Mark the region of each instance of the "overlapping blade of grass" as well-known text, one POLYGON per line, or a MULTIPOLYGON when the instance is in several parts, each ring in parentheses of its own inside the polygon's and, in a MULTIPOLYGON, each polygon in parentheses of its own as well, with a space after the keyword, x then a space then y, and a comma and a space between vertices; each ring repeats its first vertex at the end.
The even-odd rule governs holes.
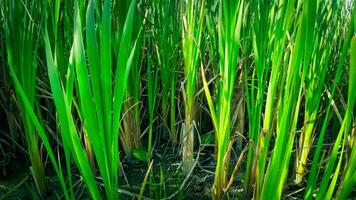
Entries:
MULTIPOLYGON (((86 21, 87 48, 89 65, 88 68, 85 58, 85 51, 82 32, 80 9, 78 2, 76 2, 75 11, 73 54, 76 82, 79 96, 81 116, 83 127, 87 134, 92 146, 98 166, 99 171, 105 186, 106 199, 117 199, 118 173, 118 145, 120 116, 124 96, 126 89, 129 70, 131 65, 136 47, 132 42, 133 24, 135 11, 136 1, 132 1, 126 19, 121 36, 119 47, 117 63, 116 68, 113 68, 111 54, 112 43, 110 39, 111 35, 111 21, 110 16, 112 4, 110 0, 106 0, 103 5, 103 16, 96 16, 102 21, 99 25, 101 33, 97 34, 96 28, 94 0, 90 0, 88 6, 86 21), (103 97, 103 88, 106 90, 111 90, 109 97, 103 97), (100 44, 110 49, 101 49, 104 47, 98 45, 96 38, 99 34, 100 44), (101 65, 109 65, 107 70, 105 74, 101 65), (111 55, 101 56, 103 53, 111 55), (113 77, 112 71, 116 71, 113 77)), ((71 106, 72 93, 71 89, 73 85, 68 83, 66 91, 61 85, 61 81, 58 72, 57 65, 53 59, 48 37, 46 33, 45 37, 46 45, 47 65, 53 94, 61 126, 63 140, 67 141, 74 160, 75 161, 93 199, 100 199, 102 198, 95 180, 95 175, 90 168, 90 163, 86 155, 79 137, 77 129, 74 122, 74 117, 71 113, 71 106)))
MULTIPOLYGON (((99 121, 95 105, 95 100, 93 97, 91 87, 91 79, 89 79, 89 74, 86 63, 85 56, 82 32, 81 29, 81 19, 78 4, 76 6, 76 14, 74 24, 73 49, 73 53, 75 64, 75 70, 79 93, 80 98, 79 100, 82 113, 83 127, 87 132, 89 138, 92 143, 93 150, 97 160, 100 173, 106 186, 105 190, 106 194, 109 199, 113 197, 112 195, 114 195, 112 191, 113 184, 111 180, 109 169, 110 162, 109 159, 109 145, 106 133, 104 132, 105 128, 101 129, 100 128, 108 124, 105 120, 99 121)), ((111 73, 109 77, 102 77, 102 79, 111 79, 111 73)), ((104 2, 104 10, 106 6, 107 6, 104 2)), ((95 181, 96 180, 90 180, 90 182, 95 181)), ((106 114, 104 111, 102 115, 106 114)), ((111 89, 110 86, 107 90, 111 89)), ((85 172, 89 174, 91 173, 85 172)), ((101 106, 105 105, 98 105, 101 106)))
POLYGON ((298 26, 295 40, 289 63, 286 79, 284 83, 284 87, 278 105, 278 111, 276 137, 274 149, 266 172, 266 176, 263 184, 261 196, 262 199, 280 199, 281 197, 283 186, 287 176, 289 161, 290 161, 298 117, 301 98, 301 89, 300 85, 301 81, 300 73, 302 68, 302 61, 305 63, 309 63, 310 54, 313 46, 312 43, 313 34, 315 23, 316 7, 317 3, 316 1, 303 1, 302 5, 303 7, 302 13, 298 20, 298 26))
MULTIPOLYGON (((255 67, 252 71, 252 75, 247 71, 245 75, 246 97, 248 115, 249 121, 248 125, 249 129, 248 135, 255 145, 258 143, 260 132, 261 134, 261 128, 262 109, 266 87, 266 81, 269 70, 271 60, 270 59, 271 54, 269 40, 271 36, 271 31, 274 18, 272 18, 274 10, 272 10, 273 2, 258 1, 254 1, 251 6, 254 16, 252 28, 252 43, 255 67), (251 84, 250 88, 246 87, 251 84)), ((257 158, 256 157, 256 150, 250 145, 247 161, 247 184, 252 184, 249 182, 254 182, 256 178, 255 170, 257 158)))
POLYGON ((138 45, 137 53, 135 55, 132 67, 129 76, 129 83, 128 88, 126 94, 126 98, 123 109, 124 116, 123 117, 123 127, 121 131, 121 141, 124 150, 127 156, 130 157, 133 150, 136 149, 141 148, 141 142, 140 138, 141 134, 141 130, 140 126, 141 124, 140 111, 142 103, 141 102, 141 66, 139 58, 140 49, 139 46, 141 46, 141 40, 138 45))
POLYGON ((218 15, 219 11, 219 1, 212 0, 208 0, 207 2, 207 6, 206 10, 205 19, 206 28, 204 32, 203 31, 204 37, 204 45, 205 43, 207 50, 208 48, 208 58, 203 60, 204 65, 206 63, 212 66, 213 73, 214 75, 220 73, 218 72, 219 60, 219 52, 215 50, 218 49, 218 36, 217 25, 219 21, 218 15))
POLYGON ((43 166, 40 155, 38 137, 40 138, 51 162, 58 179, 64 195, 65 200, 70 198, 67 190, 65 181, 60 163, 57 159, 50 144, 50 140, 46 133, 42 123, 36 115, 35 103, 37 64, 38 36, 40 32, 37 22, 41 20, 38 11, 41 10, 40 4, 35 2, 3 1, 4 4, 0 6, 3 13, 7 13, 5 19, 5 36, 8 53, 9 70, 11 75, 18 100, 23 117, 23 121, 26 125, 25 128, 26 140, 28 144, 30 158, 32 164, 32 168, 36 186, 39 191, 40 195, 43 195, 47 187, 45 179, 43 166), (22 19, 18 15, 24 16, 22 19))
POLYGON ((53 1, 42 1, 41 3, 45 5, 44 7, 46 18, 47 27, 49 32, 48 32, 50 40, 54 42, 54 50, 56 53, 57 61, 60 73, 61 79, 64 79, 67 72, 69 58, 69 53, 67 49, 71 48, 71 40, 66 40, 66 38, 70 37, 72 33, 72 25, 71 21, 73 16, 72 8, 74 7, 74 1, 64 1, 57 0, 53 1))
POLYGON ((307 160, 311 146, 313 144, 312 137, 317 120, 317 116, 322 97, 322 93, 326 82, 326 75, 331 59, 331 55, 336 29, 339 17, 330 18, 333 16, 341 16, 340 11, 335 9, 339 8, 329 2, 319 3, 318 9, 321 14, 317 16, 317 25, 313 41, 315 40, 312 54, 310 58, 310 63, 304 62, 303 73, 305 101, 304 122, 304 126, 299 139, 299 149, 297 153, 296 166, 296 176, 295 181, 297 184, 301 183, 304 174, 304 170, 307 166, 307 160))
POLYGON ((183 10, 182 19, 182 38, 182 42, 184 66, 185 84, 185 90, 183 94, 184 101, 185 117, 185 121, 182 127, 182 134, 181 138, 182 144, 182 151, 183 173, 188 174, 193 165, 194 157, 193 159, 194 145, 194 131, 195 95, 197 71, 199 65, 200 51, 201 38, 203 30, 204 12, 205 0, 197 1, 187 0, 183 1, 182 10, 183 10))
POLYGON ((350 46, 350 42, 352 37, 354 33, 355 11, 353 11, 353 16, 350 23, 348 30, 343 42, 343 46, 338 61, 334 80, 331 88, 329 97, 328 106, 326 110, 324 119, 320 133, 318 139, 317 147, 314 153, 313 160, 311 167, 310 173, 309 175, 304 197, 306 199, 313 199, 313 190, 316 186, 319 173, 319 169, 320 155, 325 135, 327 130, 330 117, 332 104, 334 104, 334 95, 338 85, 340 83, 342 72, 343 65, 344 65, 348 50, 350 46))
MULTIPOLYGON (((50 140, 48 137, 42 124, 36 115, 34 106, 35 96, 35 90, 36 68, 37 62, 33 61, 37 59, 37 48, 33 49, 33 45, 25 45, 19 52, 11 48, 8 52, 9 69, 14 85, 14 87, 20 102, 22 112, 26 119, 24 119, 28 126, 32 126, 30 134, 35 134, 31 136, 30 135, 32 144, 30 144, 29 148, 33 148, 30 152, 29 156, 33 156, 34 153, 37 153, 36 157, 40 158, 38 143, 38 135, 41 140, 52 164, 55 172, 59 180, 60 185, 62 188, 65 199, 70 199, 68 193, 60 162, 56 160, 56 157, 50 144, 50 140), (34 96, 29 95, 29 88, 32 88, 32 95, 34 96), (27 57, 21 54, 27 52, 27 57), (25 86, 23 81, 27 79, 25 86), (31 55, 35 50, 35 55, 31 55), (33 82, 29 85, 28 81, 33 82), (38 133, 34 133, 36 129, 38 133), (31 59, 29 60, 22 60, 24 59, 31 59), (14 63, 18 63, 15 66, 14 63)), ((10 32, 9 26, 5 25, 7 45, 11 41, 13 42, 18 41, 17 45, 24 44, 27 42, 32 43, 37 42, 35 39, 36 29, 34 24, 26 24, 29 22, 34 23, 34 21, 25 18, 24 21, 29 20, 22 25, 29 26, 25 29, 21 30, 21 26, 14 26, 20 29, 13 33, 12 34, 13 28, 10 32), (19 38, 11 38, 16 35, 19 38), (26 37, 20 37, 21 35, 26 37), (11 36, 8 34, 12 33, 11 36)), ((33 166, 35 181, 41 196, 43 191, 47 187, 40 184, 45 184, 44 173, 41 181, 37 176, 44 172, 38 172, 39 169, 36 169, 36 166, 33 166)), ((37 4, 32 4, 32 7, 27 2, 16 9, 17 14, 24 11, 22 6, 31 7, 31 12, 33 17, 38 17, 34 13, 34 9, 39 9, 37 4)), ((43 168, 41 160, 36 160, 41 167, 43 171, 43 168)), ((11 2, 12 6, 19 5, 17 4, 22 2, 11 2)), ((8 15, 8 17, 13 17, 14 12, 8 15)), ((4 10, 8 8, 0 7, 4 10)), ((16 17, 16 19, 21 20, 20 18, 16 17)), ((18 48, 22 46, 15 46, 18 48)), ((26 132, 28 129, 24 128, 26 132)), ((13 10, 16 7, 12 7, 13 10)), ((30 15, 26 17, 32 17, 30 15)))
POLYGON ((224 190, 227 186, 227 180, 229 165, 229 156, 228 149, 230 145, 231 127, 231 119, 232 101, 237 71, 237 66, 239 55, 240 34, 241 28, 244 4, 244 1, 220 1, 218 36, 219 36, 219 72, 221 79, 218 83, 217 99, 214 106, 212 98, 209 90, 204 71, 202 69, 202 73, 204 88, 208 103, 214 127, 217 140, 217 162, 213 190, 213 199, 223 199, 224 190))
MULTIPOLYGON (((63 81, 66 77, 67 80, 62 83, 66 89, 67 93, 66 92, 67 99, 71 109, 72 103, 74 80, 74 73, 73 56, 72 45, 71 40, 65 40, 65 38, 70 37, 72 33, 72 26, 69 22, 73 15, 69 7, 73 7, 74 3, 69 1, 64 2, 59 0, 56 0, 53 5, 52 2, 46 1, 42 2, 44 10, 46 10, 45 17, 46 15, 45 21, 47 28, 48 32, 48 36, 54 45, 55 57, 59 72, 60 77, 63 81), (70 47, 71 51, 67 51, 70 47), (60 17, 62 15, 65 17, 60 17)), ((67 169, 67 179, 68 179, 71 198, 74 199, 73 183, 72 182, 71 160, 70 149, 66 140, 65 142, 65 138, 62 138, 62 143, 64 151, 65 162, 67 169)))
MULTIPOLYGON (((63 141, 69 148, 72 153, 74 161, 75 161, 88 187, 88 189, 93 199, 102 199, 99 190, 96 185, 95 177, 90 168, 90 164, 81 143, 74 121, 73 117, 71 114, 71 95, 70 84, 67 84, 69 90, 65 91, 60 82, 60 77, 58 73, 58 68, 56 63, 54 62, 47 33, 45 35, 47 62, 48 72, 57 112, 59 117, 61 132, 63 141)), ((85 69, 85 64, 83 67, 83 59, 84 52, 83 52, 81 35, 80 28, 81 30, 79 11, 78 6, 76 6, 76 18, 74 30, 75 30, 73 50, 73 55, 75 58, 76 66, 79 91, 83 90, 83 76, 78 77, 85 69), (78 66, 82 67, 80 72, 78 72, 78 66)), ((96 148, 101 150, 103 148, 98 146, 98 140, 92 143, 96 148)), ((91 126, 95 126, 97 122, 93 123, 90 118, 86 120, 91 122, 91 126)), ((100 161, 99 167, 103 168, 102 165, 106 162, 100 161)), ((74 71, 68 71, 73 75, 68 77, 73 77, 74 71)), ((82 91, 81 98, 86 98, 82 91)), ((92 112, 89 108, 87 111, 92 112)), ((84 110, 83 115, 86 114, 84 110)), ((104 183, 106 180, 104 176, 104 183)), ((89 100, 87 103, 91 103, 89 100)))
MULTIPOLYGON (((255 145, 249 149, 247 164, 247 193, 252 195, 250 188, 254 188, 254 199, 279 199, 290 168, 290 160, 297 128, 303 128, 296 159, 296 182, 301 182, 307 168, 311 168, 304 199, 311 199, 315 193, 318 200, 332 198, 338 185, 337 198, 345 199, 355 183, 354 163, 355 149, 351 150, 350 157, 346 157, 344 152, 353 113, 354 91, 354 66, 351 61, 347 110, 343 123, 332 148, 327 161, 320 155, 326 132, 333 125, 328 121, 333 120, 331 106, 338 107, 333 100, 335 92, 340 89, 340 96, 344 95, 342 76, 348 68, 344 66, 354 28, 353 17, 347 35, 342 24, 349 24, 347 1, 303 1, 289 0, 244 2, 244 6, 238 7, 242 1, 208 1, 206 10, 203 1, 186 0, 182 5, 184 13, 174 12, 181 9, 176 0, 147 1, 138 8, 143 12, 136 14, 135 10, 136 2, 130 0, 118 1, 107 0, 69 1, 55 0, 38 3, 47 6, 45 13, 48 33, 44 36, 49 77, 59 121, 71 195, 67 191, 62 170, 64 162, 55 158, 50 143, 36 115, 36 110, 26 92, 27 85, 22 84, 23 78, 32 77, 32 73, 20 75, 17 70, 32 53, 28 47, 20 49, 20 53, 27 51, 22 58, 13 52, 9 62, 21 65, 10 65, 17 98, 33 125, 37 130, 57 173, 66 198, 75 198, 72 188, 71 158, 76 165, 93 199, 118 199, 118 143, 121 138, 124 152, 131 152, 140 137, 140 120, 141 78, 147 76, 148 106, 148 151, 151 158, 156 107, 161 107, 164 124, 168 129, 169 123, 172 142, 177 141, 175 126, 175 114, 178 68, 181 64, 180 53, 184 52, 185 76, 181 79, 185 86, 183 96, 185 101, 186 119, 182 132, 184 173, 188 174, 193 160, 194 114, 200 108, 195 105, 196 73, 200 60, 210 69, 202 72, 204 88, 216 135, 217 168, 213 192, 216 199, 222 198, 227 193, 226 179, 228 175, 229 151, 232 144, 231 133, 235 131, 234 123, 244 124, 243 111, 238 114, 230 112, 235 109, 234 103, 247 98, 248 136, 255 145), (149 33, 134 43, 133 40, 141 29, 139 14, 146 12, 144 17, 152 25, 149 33), (152 41, 145 49, 151 57, 148 62, 141 60, 141 43, 144 37, 152 37, 152 41), (240 18, 239 32, 246 37, 236 45, 234 30, 236 16, 240 18), (205 75, 216 78, 213 88, 218 90, 210 95, 205 75), (244 88, 232 89, 239 74, 244 88), (314 137, 314 133, 319 141, 315 152, 310 150, 314 137), (157 105, 157 86, 161 85, 161 105, 157 105), (309 152, 314 152, 313 165, 306 164, 309 152), (178 50, 182 31, 183 35, 183 51, 178 50), (96 171, 104 186, 97 186, 96 171), (216 17, 217 5, 221 5, 220 17, 216 17), (207 23, 207 31, 203 30, 203 18, 207 23), (123 135, 118 133, 120 125, 124 127, 123 135), (183 13, 183 26, 177 26, 180 20, 183 13), (319 126, 319 116, 325 120, 319 126), (321 173, 321 184, 316 183, 321 173), (141 71, 141 66, 148 65, 146 69, 141 71), (270 143, 275 146, 271 152, 270 143), (204 45, 204 53, 199 52, 204 45), (342 169, 343 177, 339 180, 342 169), (74 46, 72 40, 74 34, 74 46)), ((4 12, 4 5, 16 5, 22 8, 19 28, 23 27, 24 19, 39 25, 41 17, 33 15, 33 8, 25 5, 38 4, 27 0, 14 2, 6 0, 0 2, 0 6, 4 12)), ((151 185, 152 197, 165 197, 165 190, 151 185)), ((14 31, 15 44, 24 42, 22 31, 14 31)), ((41 108, 48 104, 34 101, 41 108)), ((5 21, 12 16, 3 15, 5 21)), ((165 182, 162 174, 160 184, 165 182)))
POLYGON ((34 20, 39 21, 41 20, 41 16, 38 11, 41 5, 39 3, 26 1, 3 1, 2 10, 4 13, 4 26, 8 64, 11 68, 10 72, 12 77, 18 77, 18 79, 20 86, 14 88, 18 102, 19 109, 21 113, 24 131, 24 136, 28 151, 29 158, 31 163, 31 171, 34 178, 37 189, 40 195, 43 195, 47 188, 39 144, 38 136, 36 130, 27 109, 35 110, 37 74, 38 39, 39 31, 39 24, 35 24, 34 20), (31 107, 26 109, 23 97, 22 98, 19 89, 22 89, 31 107))
MULTIPOLYGON (((295 1, 281 1, 276 5, 272 6, 268 4, 257 4, 257 10, 266 10, 270 9, 268 19, 264 15, 264 21, 272 26, 270 28, 269 37, 273 37, 271 44, 269 56, 271 56, 270 61, 266 60, 265 67, 269 69, 269 64, 271 69, 269 75, 268 85, 267 94, 265 98, 264 112, 264 116, 262 129, 259 129, 257 144, 255 150, 251 149, 248 151, 256 151, 255 159, 248 159, 246 188, 249 189, 255 183, 254 192, 254 198, 259 199, 262 191, 263 182, 265 177, 265 173, 270 143, 276 118, 274 114, 276 105, 274 100, 278 98, 278 89, 282 83, 284 61, 289 55, 289 51, 286 52, 286 46, 288 39, 288 35, 293 22, 292 18, 294 9, 295 1)), ((247 111, 252 113, 248 115, 253 116, 253 113, 257 114, 251 103, 256 103, 250 99, 250 95, 246 92, 247 111)), ((263 49, 258 51, 257 50, 261 48, 267 48, 268 46, 255 42, 256 51, 258 56, 259 51, 267 51, 263 49)), ((246 66, 245 68, 245 81, 249 80, 246 66)), ((250 91, 248 81, 245 84, 246 91, 250 91)), ((255 21, 257 27, 266 25, 255 21)), ((264 42, 266 36, 259 36, 264 42)), ((264 66, 260 66, 260 71, 265 70, 264 66)), ((257 123, 249 120, 250 127, 252 124, 257 123)), ((259 56, 259 59, 264 60, 263 56, 259 56)), ((259 20, 260 17, 256 17, 255 20, 259 20)), ((250 155, 248 156, 252 157, 254 156, 250 155)))
POLYGON ((93 199, 101 199, 99 191, 95 184, 95 180, 93 175, 91 172, 89 164, 84 151, 81 145, 80 139, 77 132, 71 113, 69 105, 65 96, 65 92, 64 92, 60 82, 57 65, 54 61, 49 42, 48 36, 45 29, 44 39, 46 46, 46 54, 48 73, 54 100, 59 119, 61 131, 61 135, 64 142, 70 149, 72 153, 74 161, 75 161, 88 187, 90 193, 93 199))
POLYGON ((115 176, 116 183, 115 186, 117 186, 118 160, 118 148, 119 132, 120 114, 122 109, 122 105, 124 100, 124 95, 127 87, 128 75, 131 67, 133 63, 133 60, 138 48, 137 43, 141 34, 142 30, 142 26, 136 27, 140 30, 135 33, 133 32, 135 15, 136 11, 136 5, 137 1, 133 0, 130 5, 126 18, 121 37, 117 59, 117 64, 114 76, 114 82, 113 113, 112 146, 112 156, 113 160, 112 165, 112 172, 115 176), (126 48, 130 46, 133 48, 126 48))

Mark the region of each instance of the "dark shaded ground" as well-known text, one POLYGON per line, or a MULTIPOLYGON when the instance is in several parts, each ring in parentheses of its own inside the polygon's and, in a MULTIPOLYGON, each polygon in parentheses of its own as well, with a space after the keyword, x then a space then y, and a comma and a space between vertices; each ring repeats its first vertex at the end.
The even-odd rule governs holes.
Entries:
MULTIPOLYGON (((163 199, 168 198, 172 199, 197 200, 202 200, 211 199, 210 196, 214 178, 214 170, 215 162, 212 155, 214 151, 212 147, 205 147, 200 151, 199 160, 193 172, 187 180, 181 175, 180 162, 180 157, 178 152, 173 152, 173 147, 161 147, 157 152, 153 158, 154 162, 152 170, 145 188, 144 197, 149 197, 152 199, 163 199)), ((29 169, 26 165, 26 159, 12 156, 10 162, 4 167, 0 167, 1 171, 0 180, 0 198, 8 192, 8 195, 3 199, 38 199, 33 180, 29 169)), ((134 158, 126 159, 122 159, 122 163, 124 171, 121 175, 120 180, 120 199, 137 199, 142 184, 149 165, 134 158)), ((239 172, 235 178, 233 186, 229 189, 228 199, 251 199, 251 196, 246 196, 244 190, 244 175, 239 172)), ((303 199, 305 185, 299 186, 292 183, 293 177, 290 176, 284 189, 282 199, 303 199)), ((46 174, 48 178, 49 191, 43 199, 56 199, 63 198, 57 179, 52 171, 47 170, 46 174)), ((83 182, 77 172, 73 169, 73 180, 76 199, 90 199, 86 190, 83 182)), ((232 155, 231 169, 235 166, 236 155, 232 155)), ((356 199, 356 192, 354 191, 350 199, 356 199)), ((98 177, 98 184, 102 181, 98 177)), ((47 169, 51 169, 48 163, 47 169)))

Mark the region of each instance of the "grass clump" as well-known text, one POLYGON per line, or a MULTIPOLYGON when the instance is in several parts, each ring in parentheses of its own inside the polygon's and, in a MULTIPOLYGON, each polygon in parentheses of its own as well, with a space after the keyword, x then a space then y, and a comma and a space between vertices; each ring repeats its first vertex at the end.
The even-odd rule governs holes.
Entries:
POLYGON ((238 58, 239 54, 239 49, 240 35, 244 4, 244 1, 220 1, 219 15, 220 23, 218 28, 219 46, 219 55, 220 59, 219 66, 219 75, 221 78, 217 86, 218 90, 217 94, 219 94, 214 107, 207 83, 203 70, 202 73, 204 87, 211 115, 215 130, 215 135, 217 139, 217 164, 215 172, 215 177, 213 189, 213 199, 222 199, 224 190, 227 186, 227 180, 229 168, 230 155, 231 148, 230 138, 231 136, 231 106, 236 76, 238 58))

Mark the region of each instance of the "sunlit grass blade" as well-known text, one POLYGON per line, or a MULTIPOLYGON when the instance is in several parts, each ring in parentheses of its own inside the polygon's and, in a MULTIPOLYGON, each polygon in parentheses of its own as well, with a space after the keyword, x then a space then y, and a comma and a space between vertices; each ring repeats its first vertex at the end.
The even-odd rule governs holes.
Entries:
POLYGON ((215 172, 215 176, 212 194, 214 199, 223 199, 224 190, 227 186, 227 182, 230 156, 229 157, 228 149, 230 145, 231 129, 231 123, 232 101, 237 71, 237 65, 239 54, 240 35, 244 5, 244 1, 229 2, 225 1, 220 1, 219 16, 220 23, 218 28, 219 44, 219 72, 221 79, 218 84, 217 99, 214 106, 203 69, 202 72, 203 84, 215 131, 215 135, 217 140, 217 162, 215 172))
MULTIPOLYGON (((259 199, 262 191, 263 182, 265 177, 267 161, 271 140, 276 118, 274 114, 276 109, 276 96, 278 99, 278 88, 281 87, 283 74, 282 66, 285 62, 284 60, 289 57, 289 52, 285 53, 285 47, 288 41, 287 40, 288 33, 292 24, 292 17, 295 1, 289 1, 287 2, 279 2, 280 9, 274 11, 272 6, 271 9, 269 19, 263 19, 271 23, 275 21, 275 27, 271 30, 271 34, 275 37, 271 48, 270 46, 271 54, 271 59, 270 63, 265 61, 266 66, 271 65, 271 70, 269 76, 267 94, 265 98, 264 112, 264 116, 262 129, 259 130, 259 135, 257 143, 256 150, 250 148, 250 151, 256 151, 257 160, 253 159, 248 160, 246 188, 249 189, 255 181, 254 198, 259 199), (257 162, 254 164, 251 162, 257 162)), ((262 115, 255 112, 251 103, 256 103, 250 97, 249 92, 246 92, 247 109, 248 113, 256 113, 253 115, 262 115)), ((266 46, 261 45, 260 42, 256 42, 257 49, 262 48, 266 48, 266 46)), ((247 71, 245 73, 245 81, 249 80, 247 71)), ((248 82, 245 83, 246 91, 249 91, 248 82)), ((250 126, 259 122, 249 121, 250 126)), ((255 19, 258 26, 259 20, 258 18, 255 19)), ((259 7, 259 9, 268 9, 265 7, 259 7)), ((251 154, 249 158, 254 158, 251 154)), ((264 23, 259 25, 263 27, 264 23)), ((263 55, 262 58, 257 58, 264 60, 263 55)), ((258 55, 262 54, 257 51, 258 55)))
POLYGON ((286 179, 290 159, 292 152, 292 150, 298 117, 301 97, 301 89, 300 85, 301 81, 300 73, 302 68, 302 61, 308 63, 308 56, 310 58, 312 37, 315 24, 316 6, 316 1, 304 1, 302 5, 303 7, 303 11, 298 20, 298 26, 293 48, 290 59, 284 87, 281 93, 282 97, 279 101, 278 106, 278 111, 276 135, 276 139, 273 153, 266 172, 266 176, 263 184, 261 196, 262 199, 280 199, 281 197, 283 186, 286 179))
MULTIPOLYGON (((274 18, 269 17, 270 14, 274 14, 274 10, 271 9, 273 5, 272 2, 256 1, 251 5, 251 8, 254 12, 253 26, 251 27, 253 36, 252 37, 252 45, 255 67, 250 71, 246 69, 245 80, 245 87, 247 87, 246 92, 247 112, 249 119, 249 128, 248 135, 255 145, 259 143, 260 134, 264 137, 263 131, 261 131, 261 123, 264 95, 266 88, 265 84, 269 70, 271 60, 269 58, 271 54, 271 48, 268 40, 270 36, 273 22, 274 18), (251 76, 250 82, 248 77, 246 76, 251 76), (250 89, 247 85, 251 85, 250 89)), ((260 145, 258 145, 256 150, 251 146, 249 146, 249 151, 247 161, 247 184, 252 184, 258 179, 257 187, 259 192, 261 185, 261 177, 257 177, 256 169, 257 157, 260 145)), ((275 49, 273 50, 277 51, 280 49, 275 49)), ((250 185, 246 188, 249 189, 250 185)), ((256 193, 257 197, 258 198, 258 193, 256 193)), ((275 82, 278 80, 272 80, 275 82)))
POLYGON ((54 154, 48 138, 45 132, 32 107, 30 102, 29 102, 23 89, 22 88, 18 79, 12 68, 9 69, 12 71, 14 83, 24 104, 24 108, 29 115, 32 122, 36 128, 51 161, 53 165, 55 171, 59 179, 60 184, 64 193, 65 198, 69 200, 69 197, 66 186, 65 181, 61 167, 58 163, 54 154))
POLYGON ((113 200, 124 198, 155 199, 190 199, 200 197, 207 199, 210 193, 213 199, 299 199, 351 199, 356 182, 356 128, 355 115, 356 87, 355 40, 356 11, 355 2, 350 0, 331 1, 325 0, 141 0, 82 0, 66 1, 0 0, 0 113, 0 153, 1 183, 6 191, 2 198, 29 194, 34 198, 41 198, 113 200), (27 177, 18 182, 16 178, 21 177, 23 171, 27 177), (19 184, 7 184, 8 177, 19 184), (12 176, 15 171, 21 176, 12 176), (143 183, 137 182, 138 177, 143 183))
POLYGON ((307 166, 307 159, 310 151, 310 147, 313 143, 313 135, 317 121, 317 116, 323 95, 322 94, 326 81, 326 77, 329 64, 330 66, 332 48, 334 44, 333 39, 337 29, 326 27, 328 22, 330 27, 335 27, 339 18, 336 17, 331 19, 325 16, 331 16, 335 12, 335 16, 340 16, 339 11, 333 7, 330 3, 321 3, 318 7, 319 12, 322 13, 317 19, 317 24, 313 40, 314 40, 312 49, 313 53, 308 60, 311 60, 308 63, 304 62, 303 73, 305 102, 304 121, 304 126, 299 141, 299 149, 297 153, 296 166, 296 176, 295 181, 298 185, 301 182, 305 172, 304 170, 307 166))

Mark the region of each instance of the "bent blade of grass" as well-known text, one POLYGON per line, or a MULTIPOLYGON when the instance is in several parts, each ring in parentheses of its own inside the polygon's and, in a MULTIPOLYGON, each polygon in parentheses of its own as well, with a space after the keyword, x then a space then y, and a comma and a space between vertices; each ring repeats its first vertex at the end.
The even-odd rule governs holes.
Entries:
POLYGON ((26 96, 26 95, 12 67, 10 67, 10 69, 14 82, 16 88, 19 93, 20 97, 21 97, 24 104, 24 107, 29 115, 31 120, 36 128, 45 148, 51 161, 53 165, 53 167, 59 179, 60 184, 64 193, 64 195, 66 199, 70 199, 67 190, 64 177, 61 168, 58 164, 57 162, 51 146, 46 134, 39 120, 34 112, 32 107, 26 96))

